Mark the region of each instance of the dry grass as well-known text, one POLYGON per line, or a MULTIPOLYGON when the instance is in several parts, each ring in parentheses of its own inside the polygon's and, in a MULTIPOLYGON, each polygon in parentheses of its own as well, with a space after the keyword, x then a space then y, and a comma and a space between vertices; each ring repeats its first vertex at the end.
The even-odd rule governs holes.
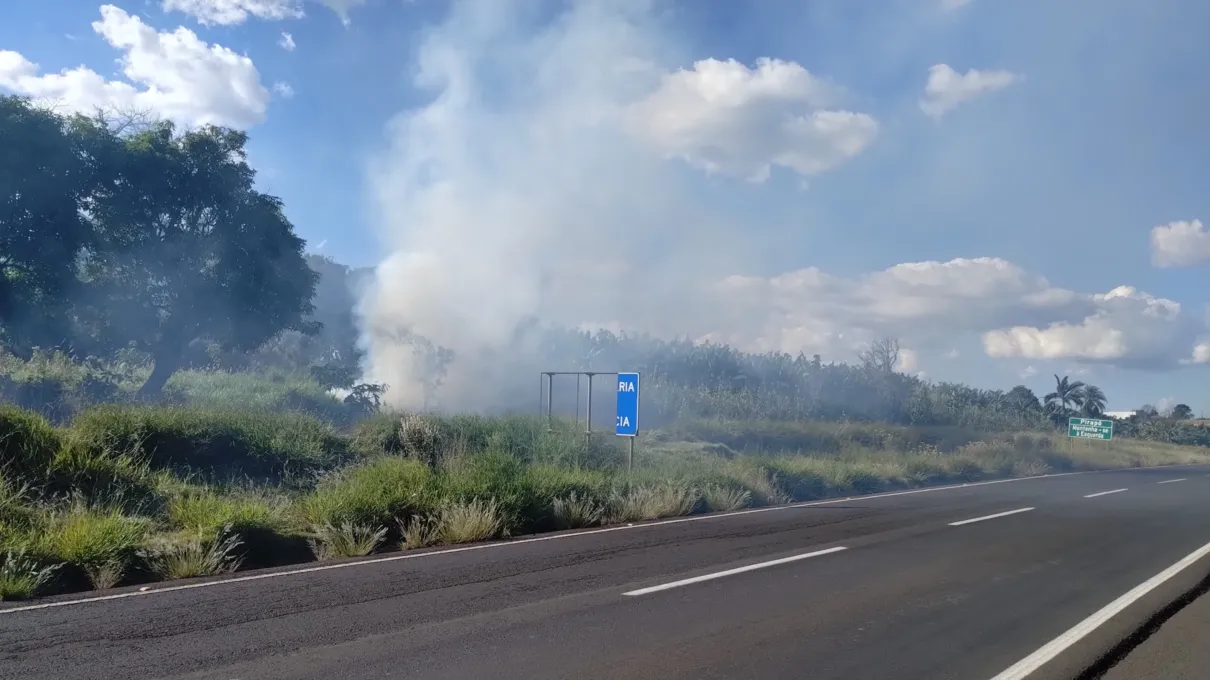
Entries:
POLYGON ((611 522, 627 522, 689 515, 697 505, 698 491, 687 484, 670 482, 635 485, 628 492, 616 492, 611 500, 609 514, 611 522))
POLYGON ((114 559, 99 564, 85 565, 85 571, 94 590, 106 590, 116 586, 124 579, 126 572, 126 564, 123 560, 114 559))
POLYGON ((714 484, 703 487, 701 495, 707 509, 712 512, 731 511, 738 510, 749 506, 752 496, 751 491, 714 484))
POLYGON ((315 537, 309 543, 314 553, 319 559, 327 559, 366 556, 373 552, 383 541, 387 533, 387 527, 368 526, 346 522, 336 527, 330 524, 318 525, 312 528, 315 537))
POLYGON ((215 537, 192 535, 161 537, 149 550, 148 561, 163 579, 177 579, 209 576, 236 571, 242 562, 235 551, 243 544, 237 535, 227 530, 215 537))
POLYGON ((437 544, 440 539, 440 530, 439 518, 416 515, 405 522, 399 521, 400 532, 403 539, 400 546, 404 550, 423 548, 437 544))
POLYGON ((444 507, 441 512, 438 533, 439 539, 445 543, 463 543, 487 540, 498 537, 502 533, 503 523, 498 505, 495 500, 474 499, 468 502, 457 502, 444 507))
POLYGON ((0 601, 28 599, 39 594, 43 588, 51 582, 59 565, 45 566, 21 551, 9 551, 0 557, 0 601))
POLYGON ((561 529, 572 529, 593 526, 601 522, 605 514, 606 508, 594 498, 574 491, 564 498, 555 498, 552 502, 552 513, 556 528, 561 529))

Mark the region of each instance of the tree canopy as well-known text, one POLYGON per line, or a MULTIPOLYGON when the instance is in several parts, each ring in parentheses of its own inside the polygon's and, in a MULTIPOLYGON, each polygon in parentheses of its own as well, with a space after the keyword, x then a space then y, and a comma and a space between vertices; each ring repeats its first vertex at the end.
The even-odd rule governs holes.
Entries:
POLYGON ((211 126, 181 134, 168 122, 129 132, 109 127, 102 118, 66 117, 36 108, 23 98, 3 97, 0 108, 0 196, 10 197, 0 208, 0 321, 8 345, 63 345, 80 354, 132 347, 150 353, 155 367, 141 392, 155 395, 183 363, 186 346, 203 338, 226 350, 253 351, 286 330, 317 333, 319 325, 306 319, 319 275, 306 263, 301 240, 284 214, 280 200, 254 189, 255 171, 247 164, 244 132, 211 126))

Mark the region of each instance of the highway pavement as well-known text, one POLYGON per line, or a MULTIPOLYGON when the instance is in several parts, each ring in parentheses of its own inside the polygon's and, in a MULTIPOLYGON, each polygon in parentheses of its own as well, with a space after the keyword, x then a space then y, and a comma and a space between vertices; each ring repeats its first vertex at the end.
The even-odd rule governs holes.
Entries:
POLYGON ((1205 680, 1210 674, 1210 594, 1203 594, 1176 611, 1144 640, 1106 670, 1102 677, 1106 680, 1205 680))
POLYGON ((1067 475, 873 496, 635 525, 240 575, 235 578, 64 597, 20 605, 0 605, 0 678, 47 679, 365 680, 392 679, 636 679, 1001 680, 1075 678, 1100 661, 1157 612, 1210 572, 1210 468, 1184 467, 1067 475))

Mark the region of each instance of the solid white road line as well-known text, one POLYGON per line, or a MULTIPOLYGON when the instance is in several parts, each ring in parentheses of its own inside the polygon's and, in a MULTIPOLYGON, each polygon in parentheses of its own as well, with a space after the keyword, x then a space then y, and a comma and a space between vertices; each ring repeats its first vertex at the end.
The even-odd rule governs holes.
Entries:
POLYGON ((1166 481, 1157 482, 1160 484, 1164 484, 1180 482, 1186 481, 1186 478, 1177 478, 1179 479, 1164 480, 1166 481))
POLYGON ((959 526, 998 518, 1026 512, 1036 509, 1032 507, 1023 508, 994 514, 950 523, 949 526, 959 526))
POLYGON ((0 607, 0 615, 100 602, 150 595, 284 577, 412 559, 420 559, 448 554, 521 545, 534 542, 559 540, 619 531, 638 530, 688 522, 707 521, 736 516, 845 503, 856 499, 869 500, 1044 479, 1073 476, 1131 472, 1139 468, 1119 468, 1111 470, 1095 470, 1048 474, 950 485, 765 507, 656 521, 561 533, 416 553, 395 554, 342 563, 303 567, 281 571, 220 579, 198 583, 160 587, 150 586, 145 590, 12 607, 0 607))
POLYGON ((835 547, 759 563, 681 580, 623 593, 626 596, 638 596, 725 577, 764 568, 770 567, 843 551, 846 547, 835 547))
POLYGON ((1123 492, 1129 490, 1126 488, 1117 489, 1106 491, 1085 495, 1084 498, 1094 498, 1106 495, 1118 493, 1123 492))
POLYGON ((1033 653, 991 679, 994 680, 1022 680, 1105 623, 1113 617, 1196 562, 1210 554, 1210 544, 1207 544, 1123 595, 1033 653))

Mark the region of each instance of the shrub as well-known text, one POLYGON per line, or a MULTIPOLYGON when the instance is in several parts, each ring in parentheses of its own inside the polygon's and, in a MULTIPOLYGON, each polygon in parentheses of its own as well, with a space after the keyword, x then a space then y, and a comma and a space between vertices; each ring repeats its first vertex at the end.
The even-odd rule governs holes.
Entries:
POLYGON ((189 532, 158 536, 143 554, 157 574, 166 579, 177 579, 209 576, 236 571, 242 564, 237 552, 242 543, 237 534, 223 531, 214 536, 203 536, 189 532))
POLYGON ((133 558, 151 529, 151 522, 145 518, 127 516, 116 510, 97 510, 80 507, 75 507, 49 516, 42 527, 37 545, 40 552, 57 561, 84 569, 113 562, 126 563, 133 558))
POLYGON ((738 510, 746 507, 751 503, 752 493, 746 490, 734 488, 713 484, 702 488, 702 499, 707 509, 713 512, 738 510))
POLYGON ((541 486, 539 476, 533 474, 521 461, 505 454, 492 452, 458 458, 447 462, 440 478, 442 495, 455 504, 465 504, 480 499, 492 499, 505 532, 510 534, 534 531, 550 521, 549 514, 552 495, 541 486))
POLYGON ((602 521, 606 508, 594 498, 587 496, 582 496, 573 491, 565 498, 555 498, 552 502, 552 513, 556 529, 572 529, 593 526, 602 521))
POLYGON ((309 543, 315 555, 321 559, 365 556, 373 552, 383 541, 388 531, 387 527, 364 526, 346 522, 338 527, 326 524, 313 527, 314 539, 309 543))
POLYGON ((209 488, 187 487, 166 502, 166 514, 170 525, 194 535, 211 538, 227 532, 237 536, 242 544, 238 554, 243 564, 255 567, 269 566, 307 560, 311 557, 306 540, 290 516, 290 509, 286 499, 263 494, 240 492, 222 495, 209 488))
POLYGON ((70 437, 51 462, 49 488, 55 493, 76 495, 93 504, 123 507, 133 512, 155 512, 158 500, 155 477, 147 463, 134 455, 112 452, 80 445, 75 439, 70 437))
POLYGON ((40 415, 0 402, 0 470, 6 475, 41 484, 49 473, 52 462, 62 445, 60 436, 48 421, 40 415))
POLYGON ((414 515, 408 519, 399 521, 399 529, 402 540, 400 546, 403 550, 416 549, 431 546, 439 542, 439 537, 440 524, 439 517, 433 517, 418 515, 414 515))
POLYGON ((470 501, 456 502, 442 508, 438 533, 439 540, 448 543, 462 543, 480 541, 496 538, 505 528, 496 502, 492 500, 475 499, 470 501))
POLYGON ((339 526, 346 523, 364 526, 393 526, 397 519, 403 519, 415 514, 430 514, 439 502, 432 470, 418 461, 395 458, 381 458, 361 465, 345 469, 322 480, 318 488, 299 502, 302 513, 308 524, 339 526))
POLYGON ((680 483, 664 482, 660 483, 636 485, 628 491, 619 491, 614 494, 609 512, 610 522, 628 522, 686 515, 693 511, 698 501, 698 491, 680 483))

